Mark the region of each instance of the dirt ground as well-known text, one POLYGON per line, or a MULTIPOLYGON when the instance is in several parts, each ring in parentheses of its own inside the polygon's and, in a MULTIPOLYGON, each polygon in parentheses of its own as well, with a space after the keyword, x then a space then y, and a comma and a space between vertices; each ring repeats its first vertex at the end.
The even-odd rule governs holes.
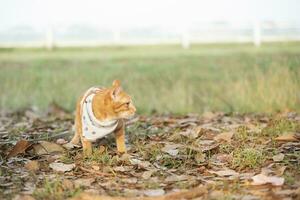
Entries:
POLYGON ((186 116, 165 115, 139 116, 127 122, 126 130, 128 153, 119 156, 116 152, 114 137, 110 136, 96 143, 93 155, 88 157, 83 157, 81 146, 72 146, 67 143, 72 136, 73 115, 52 104, 46 113, 40 113, 32 109, 26 109, 16 112, 1 111, 0 122, 0 199, 64 199, 68 198, 81 199, 219 199, 234 199, 251 200, 260 199, 300 199, 300 115, 294 112, 289 111, 273 114, 251 114, 243 115, 206 112, 202 115, 191 114, 186 116))

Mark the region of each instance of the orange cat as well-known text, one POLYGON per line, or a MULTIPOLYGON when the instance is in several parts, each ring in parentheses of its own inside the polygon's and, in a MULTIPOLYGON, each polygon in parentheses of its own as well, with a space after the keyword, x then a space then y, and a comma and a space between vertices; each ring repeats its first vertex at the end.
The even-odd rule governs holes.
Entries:
POLYGON ((122 90, 120 85, 120 81, 114 80, 112 88, 103 88, 93 87, 86 91, 86 93, 81 97, 77 103, 76 111, 75 124, 75 134, 70 143, 77 144, 81 141, 83 148, 83 152, 87 155, 92 154, 92 142, 105 136, 111 133, 115 133, 116 141, 117 148, 118 152, 122 153, 126 152, 125 139, 125 130, 124 123, 123 119, 132 117, 135 113, 136 109, 132 102, 131 97, 122 90))

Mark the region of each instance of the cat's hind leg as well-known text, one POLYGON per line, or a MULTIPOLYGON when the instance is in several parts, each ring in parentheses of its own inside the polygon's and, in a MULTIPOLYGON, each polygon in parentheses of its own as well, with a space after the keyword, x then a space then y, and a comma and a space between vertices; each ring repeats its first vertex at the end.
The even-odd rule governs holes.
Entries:
POLYGON ((76 145, 79 144, 81 138, 82 132, 82 128, 80 116, 78 113, 79 116, 76 116, 75 119, 75 133, 71 141, 71 143, 76 145))
POLYGON ((81 97, 80 99, 77 103, 76 109, 75 122, 75 133, 71 141, 72 144, 77 144, 75 145, 79 144, 82 134, 82 129, 81 112, 80 114, 81 104, 80 106, 81 97))

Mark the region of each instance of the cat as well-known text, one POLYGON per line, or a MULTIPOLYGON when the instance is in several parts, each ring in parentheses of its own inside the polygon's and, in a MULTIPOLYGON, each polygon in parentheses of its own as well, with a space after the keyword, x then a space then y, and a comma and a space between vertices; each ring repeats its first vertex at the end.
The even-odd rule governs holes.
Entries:
POLYGON ((77 144, 81 141, 83 149, 83 153, 86 155, 90 155, 92 152, 92 143, 98 139, 102 138, 111 133, 115 134, 117 150, 120 153, 126 153, 125 138, 125 128, 124 119, 133 117, 135 115, 136 109, 134 105, 130 96, 122 90, 121 85, 119 80, 114 80, 112 87, 109 88, 93 87, 87 90, 82 97, 80 97, 77 103, 76 109, 75 124, 75 134, 71 142, 73 144, 77 144))

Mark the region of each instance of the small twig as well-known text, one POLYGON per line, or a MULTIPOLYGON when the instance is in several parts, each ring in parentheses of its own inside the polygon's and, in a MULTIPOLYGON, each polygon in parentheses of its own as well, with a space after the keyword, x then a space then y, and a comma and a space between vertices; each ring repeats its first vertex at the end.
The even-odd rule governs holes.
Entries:
MULTIPOLYGON (((60 136, 67 135, 69 132, 69 130, 66 130, 58 134, 54 135, 53 135, 46 137, 31 139, 27 139, 27 141, 32 142, 37 141, 46 140, 60 136)), ((12 141, 8 141, 4 142, 0 141, 0 144, 11 144, 16 142, 18 141, 13 140, 12 141)))
POLYGON ((85 168, 81 166, 78 166, 80 170, 81 169, 83 171, 87 172, 101 176, 114 176, 112 174, 101 172, 94 170, 85 168))
POLYGON ((96 170, 88 169, 84 167, 80 166, 78 166, 80 170, 81 169, 83 171, 95 174, 101 176, 116 176, 124 178, 127 178, 127 176, 118 174, 118 175, 115 173, 111 174, 97 171, 96 170))
POLYGON ((36 141, 45 140, 53 138, 60 136, 67 135, 69 132, 69 130, 66 130, 58 134, 45 137, 41 138, 30 139, 26 141, 31 141, 29 142, 36 141))

